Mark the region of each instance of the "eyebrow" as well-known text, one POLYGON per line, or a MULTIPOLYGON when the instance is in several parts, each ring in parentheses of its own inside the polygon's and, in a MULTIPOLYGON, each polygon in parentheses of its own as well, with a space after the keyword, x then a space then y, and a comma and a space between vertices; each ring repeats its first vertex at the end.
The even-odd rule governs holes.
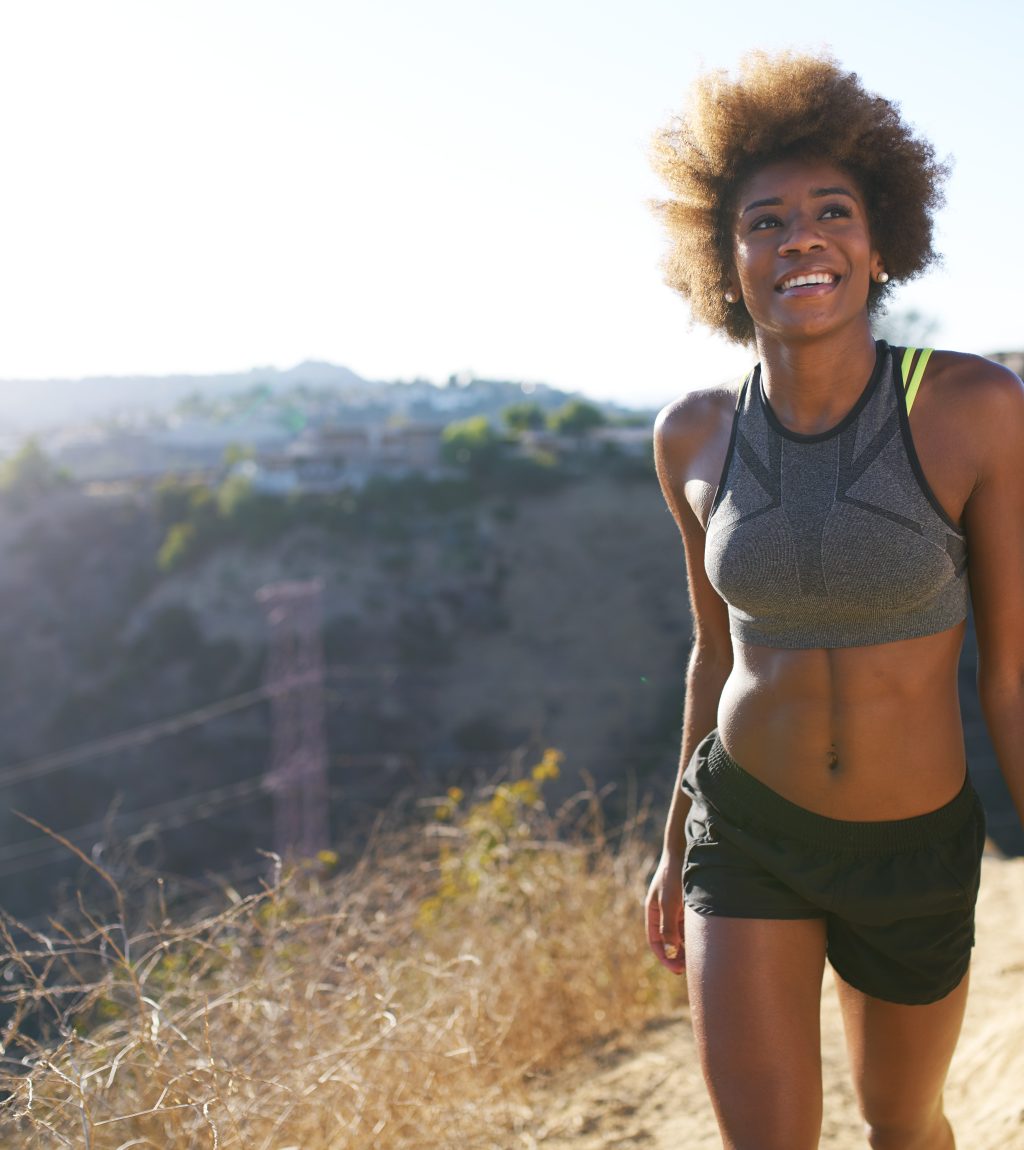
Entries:
MULTIPOLYGON (((832 186, 811 190, 811 196, 817 198, 833 195, 843 195, 852 199, 856 198, 850 190, 842 186, 832 186)), ((780 206, 783 201, 778 197, 772 197, 751 202, 740 212, 741 216, 754 209, 767 206, 780 206)))

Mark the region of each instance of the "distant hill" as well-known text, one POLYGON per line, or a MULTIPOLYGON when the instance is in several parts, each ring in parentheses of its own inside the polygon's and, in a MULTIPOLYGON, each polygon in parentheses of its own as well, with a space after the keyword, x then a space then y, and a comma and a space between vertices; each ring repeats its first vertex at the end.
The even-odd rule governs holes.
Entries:
MULTIPOLYGON (((103 425, 102 440, 114 432, 146 435, 155 428, 177 426, 184 420, 219 425, 257 420, 277 424, 284 439, 311 425, 368 424, 411 421, 438 424, 481 414, 496 422, 504 408, 528 400, 548 412, 579 396, 541 383, 452 377, 442 385, 421 378, 410 381, 367 381, 344 366, 309 360, 286 370, 266 367, 228 374, 102 377, 42 380, 0 380, 0 456, 14 449, 27 434, 41 434, 48 450, 61 452, 69 442, 90 444, 100 452, 95 429, 103 425), (70 441, 63 432, 75 429, 70 441)), ((648 424, 653 415, 608 402, 593 401, 613 420, 648 424)), ((236 437, 243 443, 251 437, 243 426, 236 437)), ((251 439, 264 438, 253 427, 251 439)))
POLYGON ((102 376, 79 379, 19 380, 0 380, 0 428, 9 433, 27 433, 79 421, 107 417, 124 412, 161 412, 170 409, 191 395, 223 396, 264 385, 275 391, 287 390, 304 384, 314 388, 354 389, 363 390, 374 387, 346 367, 316 361, 308 361, 286 370, 270 367, 253 368, 243 372, 205 375, 129 376, 102 376))

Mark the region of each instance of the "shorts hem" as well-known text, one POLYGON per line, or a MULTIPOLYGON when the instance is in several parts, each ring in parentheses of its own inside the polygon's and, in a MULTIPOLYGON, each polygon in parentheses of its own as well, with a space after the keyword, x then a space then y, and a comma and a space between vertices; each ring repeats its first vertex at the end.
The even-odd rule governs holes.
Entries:
POLYGON ((824 919, 827 917, 824 911, 809 910, 804 912, 796 911, 782 911, 773 913, 760 908, 749 910, 724 910, 716 906, 697 902, 684 898, 685 906, 701 916, 712 917, 770 920, 774 921, 824 919))
POLYGON ((857 978, 849 977, 829 955, 828 960, 834 971, 841 979, 854 989, 870 997, 893 1004, 913 1006, 930 1004, 940 1001, 949 995, 960 985, 967 974, 970 966, 970 958, 965 964, 963 968, 952 981, 943 984, 943 989, 937 992, 930 991, 924 994, 912 995, 903 994, 897 997, 889 993, 880 993, 857 978))

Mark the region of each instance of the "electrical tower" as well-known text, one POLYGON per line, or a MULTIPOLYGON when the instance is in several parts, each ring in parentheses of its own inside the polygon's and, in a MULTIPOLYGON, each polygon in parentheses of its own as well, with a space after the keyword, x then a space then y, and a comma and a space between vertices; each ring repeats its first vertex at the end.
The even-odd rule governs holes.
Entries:
POLYGON ((265 782, 273 797, 274 845, 281 857, 298 856, 310 858, 329 846, 327 759, 325 731, 324 668, 322 637, 322 579, 269 584, 257 590, 256 597, 266 612, 270 633, 265 681, 272 708, 272 744, 271 759, 265 782))

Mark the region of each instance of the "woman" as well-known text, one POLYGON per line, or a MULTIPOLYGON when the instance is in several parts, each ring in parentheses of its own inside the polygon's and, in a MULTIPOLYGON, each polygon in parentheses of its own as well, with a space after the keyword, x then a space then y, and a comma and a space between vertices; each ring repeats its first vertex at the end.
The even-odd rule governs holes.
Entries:
MULTIPOLYGON (((667 273, 699 319, 756 349, 759 364, 741 385, 692 391, 660 413, 655 455, 663 493, 683 535, 694 623, 679 777, 646 907, 649 944, 669 971, 686 971, 695 1033, 724 1144, 734 1150, 797 1150, 818 1145, 822 1108, 818 1001, 826 957, 834 968, 858 1099, 873 1148, 944 1150, 954 1145, 941 1094, 964 1011, 984 826, 980 805, 967 777, 955 675, 971 589, 980 655, 979 690, 992 740, 1019 814, 1024 813, 1024 393, 1017 376, 984 359, 950 352, 913 354, 874 340, 869 321, 893 285, 916 275, 933 260, 932 220, 946 172, 927 143, 914 137, 895 109, 828 58, 758 55, 747 59, 737 79, 715 72, 698 81, 689 113, 658 136, 655 156, 675 198, 659 206, 674 242, 667 273)), ((998 246, 993 242, 991 290, 1003 290, 998 246)), ((994 216, 977 238, 993 241, 994 216)))

